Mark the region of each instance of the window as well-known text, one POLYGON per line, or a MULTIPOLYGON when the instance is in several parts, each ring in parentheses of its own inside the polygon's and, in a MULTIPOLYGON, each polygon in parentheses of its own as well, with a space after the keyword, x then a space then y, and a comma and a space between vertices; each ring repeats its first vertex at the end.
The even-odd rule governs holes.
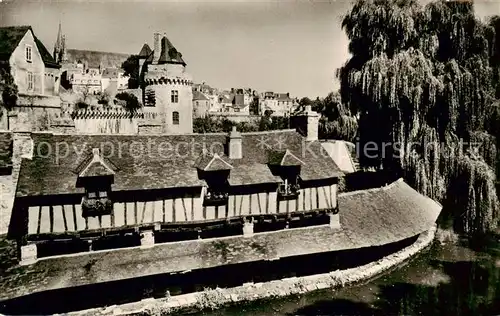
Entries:
POLYGON ((26 61, 28 62, 32 62, 32 49, 31 45, 26 45, 26 51, 25 49, 26 55, 26 61))
POLYGON ((171 93, 171 102, 174 103, 178 103, 179 99, 178 90, 172 90, 171 93))
POLYGON ((283 178, 283 183, 279 185, 278 190, 278 196, 280 200, 295 199, 298 197, 300 187, 298 181, 298 177, 290 176, 286 176, 284 177, 283 178))
POLYGON ((106 198, 108 197, 108 193, 107 191, 99 190, 91 190, 86 192, 87 198, 92 199, 102 198, 106 198))
POLYGON ((172 116, 172 120, 174 125, 179 125, 179 112, 175 111, 176 112, 173 112, 172 116))
POLYGON ((27 74, 27 89, 31 91, 32 90, 34 89, 34 77, 33 73, 29 72, 27 74))
POLYGON ((90 190, 86 190, 86 195, 83 197, 81 207, 82 205, 82 215, 85 217, 99 216, 104 215, 111 214, 113 207, 113 203, 109 198, 106 189, 93 188, 90 190))

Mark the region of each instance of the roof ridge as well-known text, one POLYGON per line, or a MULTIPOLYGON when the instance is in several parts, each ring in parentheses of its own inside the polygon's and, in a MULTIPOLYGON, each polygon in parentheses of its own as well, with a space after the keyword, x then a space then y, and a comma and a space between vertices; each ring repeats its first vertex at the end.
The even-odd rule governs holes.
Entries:
POLYGON ((265 131, 247 132, 241 134, 251 135, 255 135, 271 133, 275 133, 290 132, 298 132, 294 129, 283 129, 279 130, 271 130, 265 131))
POLYGON ((295 159, 299 161, 300 163, 305 165, 305 163, 295 155, 287 148, 285 151, 285 152, 280 162, 280 165, 283 165, 283 163, 287 155, 288 155, 295 159))
POLYGON ((223 159, 222 158, 218 153, 213 153, 212 156, 211 160, 209 162, 205 167, 204 169, 205 171, 210 168, 210 167, 215 160, 219 160, 221 161, 229 167, 231 168, 229 169, 233 169, 234 167, 223 159))
POLYGON ((403 178, 400 178, 391 183, 381 187, 366 189, 362 190, 358 190, 350 192, 339 193, 338 196, 350 196, 354 195, 363 194, 381 191, 385 191, 392 188, 393 187, 400 183, 405 183, 403 178))

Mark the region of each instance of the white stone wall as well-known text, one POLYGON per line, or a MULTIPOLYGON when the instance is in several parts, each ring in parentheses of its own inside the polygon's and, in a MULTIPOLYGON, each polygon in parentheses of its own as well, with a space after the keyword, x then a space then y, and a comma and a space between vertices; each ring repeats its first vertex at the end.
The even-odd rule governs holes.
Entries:
POLYGON ((146 80, 159 80, 147 88, 155 90, 155 112, 160 113, 164 133, 183 134, 193 132, 193 100, 192 85, 185 82, 191 82, 191 76, 185 71, 185 67, 180 64, 163 64, 159 65, 148 65, 148 71, 145 76, 146 80), (173 112, 179 112, 179 125, 173 125, 173 112), (178 91, 178 102, 172 102, 172 97, 173 91, 178 91), (161 78, 167 78, 175 83, 160 82, 161 78))
POLYGON ((7 233, 10 220, 19 173, 21 160, 22 156, 28 158, 32 155, 32 142, 29 133, 14 133, 13 157, 12 158, 13 166, 12 175, 0 176, 0 235, 3 235, 7 233))
POLYGON ((40 95, 44 93, 45 70, 45 66, 37 47, 32 32, 28 31, 22 39, 19 44, 12 54, 9 60, 12 75, 20 93, 28 94, 29 93, 39 94, 40 95), (28 90, 28 74, 30 71, 34 77, 34 83, 33 90, 28 90), (26 47, 31 45, 31 62, 26 61, 26 47))
POLYGON ((138 120, 134 118, 90 118, 86 119, 74 119, 75 126, 75 130, 77 133, 90 134, 138 134, 138 120))

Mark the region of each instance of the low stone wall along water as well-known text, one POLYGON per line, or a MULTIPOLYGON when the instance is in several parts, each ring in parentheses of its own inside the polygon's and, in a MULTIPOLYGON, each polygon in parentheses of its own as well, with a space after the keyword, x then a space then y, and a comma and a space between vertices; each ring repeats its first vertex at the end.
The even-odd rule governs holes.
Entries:
POLYGON ((334 271, 329 273, 300 277, 287 278, 279 280, 261 283, 248 283, 238 287, 209 289, 200 292, 171 296, 167 292, 165 298, 159 299, 147 299, 134 303, 69 313, 68 315, 88 316, 93 315, 162 315, 192 310, 214 309, 231 304, 283 297, 331 288, 333 289, 368 280, 404 262, 431 244, 437 231, 435 226, 421 234, 413 244, 381 259, 355 268, 334 271))

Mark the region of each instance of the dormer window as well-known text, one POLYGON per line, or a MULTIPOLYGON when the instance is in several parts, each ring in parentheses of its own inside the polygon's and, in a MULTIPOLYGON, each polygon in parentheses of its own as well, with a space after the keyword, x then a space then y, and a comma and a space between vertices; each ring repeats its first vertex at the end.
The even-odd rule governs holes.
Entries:
POLYGON ((81 203, 83 216, 85 217, 111 214, 113 207, 112 201, 110 197, 111 186, 114 181, 114 166, 108 161, 101 157, 99 149, 95 148, 92 152, 92 157, 83 162, 78 169, 79 177, 78 175, 77 186, 85 187, 85 194, 82 199, 81 203))
POLYGON ((279 185, 277 190, 278 198, 282 200, 295 199, 300 195, 300 173, 301 167, 304 163, 291 152, 288 149, 283 152, 274 152, 270 153, 269 164, 274 175, 281 177, 282 181, 279 185))
POLYGON ((233 168, 226 157, 222 157, 217 154, 209 155, 204 153, 197 164, 199 174, 201 179, 205 180, 207 185, 204 197, 204 206, 213 205, 223 205, 227 204, 229 196, 229 186, 228 179, 230 171, 233 168))

